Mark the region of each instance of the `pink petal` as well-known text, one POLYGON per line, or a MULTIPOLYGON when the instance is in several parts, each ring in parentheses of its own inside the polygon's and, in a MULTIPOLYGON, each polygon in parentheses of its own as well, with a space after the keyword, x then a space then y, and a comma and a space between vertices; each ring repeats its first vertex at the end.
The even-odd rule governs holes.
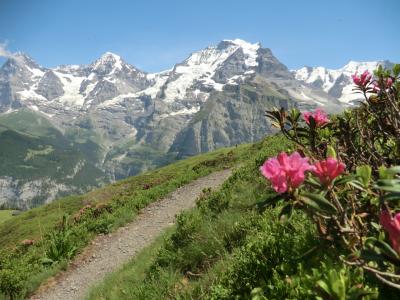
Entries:
POLYGON ((260 170, 263 176, 269 179, 270 179, 276 174, 280 172, 280 165, 277 159, 275 158, 270 158, 272 159, 268 159, 260 168, 260 170))

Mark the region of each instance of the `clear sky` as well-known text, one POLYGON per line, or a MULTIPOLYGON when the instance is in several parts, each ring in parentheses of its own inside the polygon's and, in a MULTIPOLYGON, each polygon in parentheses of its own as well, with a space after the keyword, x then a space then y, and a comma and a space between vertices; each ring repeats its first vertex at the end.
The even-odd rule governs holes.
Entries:
MULTIPOLYGON (((271 48, 278 59, 290 68, 298 68, 305 65, 335 68, 341 67, 350 60, 362 61, 388 59, 400 63, 400 35, 398 27, 399 22, 400 0, 273 0, 195 0, 152 0, 132 1, 112 0, 0 0, 0 44, 0 53, 20 51, 27 53, 43 66, 50 67, 62 64, 88 64, 108 50, 120 55, 128 62, 145 71, 152 72, 167 69, 186 58, 192 52, 216 44, 221 40, 239 38, 252 42, 260 41, 264 47, 271 48), (8 50, 3 49, 6 42, 8 50)), ((4 62, 4 58, 0 58, 0 64, 4 62)))

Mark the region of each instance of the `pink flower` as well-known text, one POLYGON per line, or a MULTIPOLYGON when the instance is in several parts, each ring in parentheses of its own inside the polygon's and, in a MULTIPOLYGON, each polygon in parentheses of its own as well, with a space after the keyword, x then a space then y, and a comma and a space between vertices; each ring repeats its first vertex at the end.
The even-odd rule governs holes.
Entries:
POLYGON ((393 83, 393 79, 390 77, 386 79, 386 86, 387 88, 391 88, 391 87, 393 83))
POLYGON ((372 77, 368 70, 366 70, 359 76, 358 77, 357 72, 353 75, 352 76, 353 81, 355 85, 359 86, 361 88, 365 88, 366 86, 370 81, 372 77))
POLYGON ((34 240, 26 239, 22 241, 21 244, 25 246, 30 246, 34 244, 35 242, 34 240))
POLYGON ((287 191, 291 191, 299 186, 304 182, 305 178, 305 172, 313 169, 314 167, 308 163, 308 158, 302 158, 298 152, 294 152, 289 157, 286 152, 282 152, 276 157, 270 158, 259 168, 263 176, 270 180, 272 184, 275 191, 279 193, 283 193, 287 191))
MULTIPOLYGON (((384 88, 387 92, 392 87, 393 83, 393 79, 390 77, 383 82, 384 88)), ((372 83, 373 87, 373 91, 376 93, 380 92, 381 91, 381 87, 378 85, 377 81, 375 81, 372 83)))
POLYGON ((372 85, 373 86, 373 90, 376 94, 377 93, 381 90, 377 83, 375 82, 373 82, 372 85))
POLYGON ((382 210, 380 216, 380 223, 383 227, 388 233, 389 234, 389 238, 391 241, 393 249, 400 254, 400 213, 397 213, 392 219, 391 213, 387 210, 382 210))
POLYGON ((345 170, 345 164, 335 159, 335 158, 330 157, 325 160, 319 161, 314 164, 315 169, 314 167, 313 173, 318 176, 319 179, 322 184, 327 185, 331 184, 331 182, 345 170))
POLYGON ((324 125, 329 122, 329 120, 326 113, 322 110, 323 109, 318 108, 313 112, 305 112, 303 113, 303 117, 306 123, 309 124, 310 124, 310 117, 312 117, 313 118, 315 122, 317 127, 320 127, 324 125))

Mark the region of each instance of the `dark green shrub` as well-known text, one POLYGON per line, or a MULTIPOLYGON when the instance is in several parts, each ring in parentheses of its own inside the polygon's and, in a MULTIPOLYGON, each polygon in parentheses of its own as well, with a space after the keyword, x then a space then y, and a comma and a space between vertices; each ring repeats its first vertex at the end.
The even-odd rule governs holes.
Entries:
POLYGON ((0 269, 0 289, 5 295, 11 299, 16 299, 24 287, 24 281, 26 281, 28 270, 20 268, 22 267, 13 266, 12 269, 0 269))

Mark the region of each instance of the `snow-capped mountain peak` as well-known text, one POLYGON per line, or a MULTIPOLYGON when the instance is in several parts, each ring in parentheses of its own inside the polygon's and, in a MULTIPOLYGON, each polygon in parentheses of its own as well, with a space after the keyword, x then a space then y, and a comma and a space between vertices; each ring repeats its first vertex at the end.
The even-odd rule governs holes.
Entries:
POLYGON ((391 68, 393 64, 388 61, 370 61, 366 62, 350 61, 346 65, 338 69, 330 69, 323 67, 304 67, 297 70, 291 70, 297 80, 302 81, 314 87, 323 89, 327 93, 341 101, 344 106, 352 105, 356 103, 356 101, 361 99, 359 94, 353 92, 353 84, 351 76, 356 73, 361 73, 367 70, 371 72, 381 65, 386 68, 391 68))
POLYGON ((188 93, 192 93, 193 86, 197 87, 195 94, 199 99, 203 99, 203 102, 207 98, 204 92, 209 90, 210 88, 221 92, 225 84, 237 84, 238 81, 244 80, 247 76, 251 75, 257 65, 258 50, 262 46, 258 43, 252 44, 239 39, 233 40, 223 40, 216 46, 211 46, 199 51, 193 53, 182 63, 176 65, 171 73, 176 75, 166 82, 163 88, 164 99, 169 102, 179 99, 183 99, 187 97, 188 93))
POLYGON ((123 66, 127 64, 122 60, 120 56, 111 52, 106 52, 98 59, 91 65, 91 67, 94 71, 98 71, 102 73, 107 72, 112 72, 121 71, 123 67, 123 66))
POLYGON ((256 62, 258 48, 261 48, 261 44, 258 42, 253 44, 240 39, 235 39, 233 40, 223 40, 223 42, 228 43, 230 43, 238 47, 240 47, 246 56, 246 60, 245 61, 246 65, 251 66, 257 66, 257 60, 256 62))
POLYGON ((261 47, 261 43, 250 43, 240 39, 223 40, 216 45, 194 52, 184 61, 175 65, 171 70, 152 74, 148 74, 127 63, 118 55, 108 51, 89 65, 70 65, 47 69, 40 66, 24 53, 16 54, 0 70, 0 85, 4 84, 3 91, 8 91, 12 84, 12 94, 7 94, 7 100, 0 99, 4 104, 0 111, 5 111, 14 106, 38 107, 45 112, 51 111, 51 115, 60 108, 68 110, 75 114, 93 109, 116 107, 124 109, 136 102, 135 111, 144 109, 138 104, 143 98, 162 101, 169 113, 196 112, 213 92, 223 92, 226 87, 243 84, 259 75, 272 83, 283 86, 291 97, 307 103, 315 103, 315 96, 310 94, 311 90, 322 92, 319 98, 324 98, 328 103, 339 99, 345 106, 355 99, 351 89, 351 75, 366 69, 374 70, 378 64, 387 62, 359 62, 351 61, 340 69, 332 70, 321 67, 305 67, 291 72, 274 57, 270 49, 261 47))
POLYGON ((386 61, 369 61, 365 62, 353 61, 349 61, 349 63, 336 71, 343 72, 344 72, 353 74, 357 72, 359 73, 368 70, 371 72, 376 69, 379 65, 383 65, 384 66, 388 64, 390 62, 386 61))
POLYGON ((8 59, 0 69, 3 73, 13 73, 24 70, 27 70, 33 74, 31 75, 38 76, 43 75, 44 71, 43 73, 44 68, 37 64, 31 57, 26 54, 22 52, 18 52, 14 54, 13 55, 13 56, 9 58, 8 59))

